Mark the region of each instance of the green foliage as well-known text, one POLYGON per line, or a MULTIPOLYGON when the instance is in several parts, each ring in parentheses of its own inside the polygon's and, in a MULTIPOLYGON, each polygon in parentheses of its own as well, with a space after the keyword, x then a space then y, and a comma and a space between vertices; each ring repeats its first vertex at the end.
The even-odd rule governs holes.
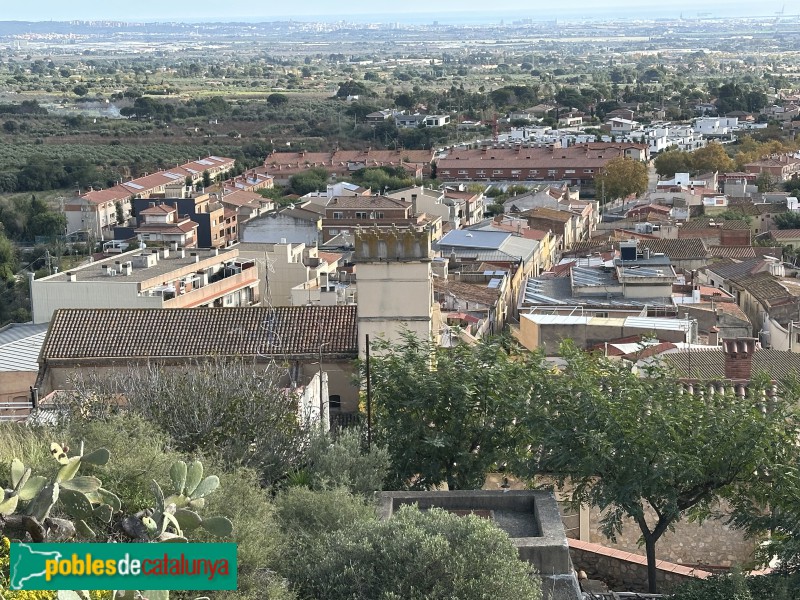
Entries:
POLYGON ((289 188, 292 193, 302 196, 311 192, 323 191, 327 188, 328 176, 328 172, 322 168, 316 167, 290 177, 289 182, 289 188))
POLYGON ((512 459, 527 443, 531 431, 520 425, 519 415, 527 411, 529 401, 535 397, 545 377, 546 368, 539 355, 522 354, 507 346, 508 340, 494 338, 474 346, 460 345, 452 349, 439 347, 431 342, 418 339, 407 331, 400 343, 388 344, 380 340, 375 343, 371 369, 376 440, 389 449, 391 469, 388 484, 392 489, 403 488, 426 489, 446 482, 450 489, 478 489, 482 487, 487 472, 512 459))
MULTIPOLYGON (((0 176, 0 192, 33 191, 79 187, 85 188, 89 185, 108 187, 119 179, 129 175, 135 177, 147 172, 152 172, 163 166, 191 160, 209 154, 236 157, 244 155, 246 147, 228 146, 230 139, 226 137, 224 144, 169 144, 151 141, 145 145, 133 143, 106 144, 78 143, 63 144, 51 143, 40 145, 22 142, 0 145, 0 164, 4 164, 0 176), (120 169, 119 165, 125 165, 130 170, 120 169)), ((263 160, 264 154, 258 150, 258 158, 263 160)))
POLYGON ((360 169, 352 174, 352 180, 363 187, 372 189, 374 193, 382 193, 399 189, 410 187, 414 185, 413 179, 409 178, 407 172, 401 167, 378 167, 370 168, 360 169))
POLYGON ((367 86, 360 82, 353 80, 348 80, 350 81, 341 82, 337 91, 336 96, 340 98, 346 98, 349 96, 361 96, 366 97, 374 95, 367 86))
POLYGON ((511 85, 499 88, 491 92, 489 96, 495 107, 500 108, 515 106, 519 108, 524 108, 534 105, 538 102, 537 89, 531 86, 519 85, 511 85))
POLYGON ((756 112, 767 105, 767 95, 760 90, 755 90, 738 83, 730 82, 720 85, 716 92, 717 99, 716 104, 719 114, 723 115, 733 111, 756 112))
POLYGON ((761 172, 756 179, 756 184, 758 188, 758 191, 762 193, 767 192, 771 192, 776 190, 778 186, 778 182, 775 176, 768 172, 761 172))
MULTIPOLYGON (((752 596, 745 577, 739 572, 714 576, 706 580, 693 579, 681 585, 674 590, 673 600, 754 600, 752 596)), ((776 600, 775 596, 770 596, 771 600, 776 600)), ((766 596, 759 596, 760 599, 766 596)))
POLYGON ((275 514, 281 529, 289 540, 295 538, 312 539, 331 532, 350 528, 357 523, 375 519, 375 509, 372 503, 363 497, 354 495, 343 488, 313 491, 305 487, 290 487, 278 495, 275 500, 275 514))
POLYGON ((607 201, 627 197, 631 195, 642 195, 647 189, 648 179, 647 168, 644 163, 627 157, 617 157, 608 162, 602 172, 595 176, 595 187, 599 197, 602 193, 607 201))
POLYGON ((775 468, 794 448, 793 441, 798 422, 790 404, 766 402, 757 390, 767 383, 756 378, 745 398, 731 392, 710 394, 676 393, 674 375, 660 368, 647 368, 644 373, 633 373, 628 366, 584 353, 565 343, 561 351, 566 363, 542 414, 535 413, 528 427, 541 429, 541 452, 535 471, 554 474, 560 485, 569 480, 575 501, 592 505, 605 511, 601 524, 603 533, 613 539, 629 516, 640 528, 648 556, 651 591, 655 591, 655 545, 661 535, 676 522, 687 516, 699 519, 709 516, 719 498, 740 494, 745 504, 750 486, 760 475, 775 468))
POLYGON ((540 600, 541 591, 537 580, 531 576, 529 565, 520 560, 507 535, 486 520, 473 516, 459 517, 440 509, 433 509, 423 512, 409 506, 403 507, 388 520, 361 520, 319 536, 305 544, 301 543, 290 550, 293 567, 287 575, 301 595, 336 600, 356 599, 429 600, 444 599, 474 600, 486 598, 487 590, 494 596, 528 600, 540 600))
POLYGON ((76 534, 90 539, 95 536, 88 523, 94 521, 109 522, 114 511, 120 511, 121 503, 112 492, 102 488, 100 480, 90 476, 76 476, 86 457, 86 464, 105 464, 108 459, 108 450, 100 449, 88 454, 67 455, 68 449, 53 441, 50 446, 52 458, 60 465, 54 478, 31 474, 33 470, 16 457, 11 460, 10 476, 0 506, 0 515, 6 517, 4 525, 20 533, 27 533, 34 542, 69 539, 76 534), (58 502, 58 513, 65 513, 71 520, 56 519, 50 518, 58 502))
MULTIPOLYGON (((102 478, 104 484, 121 495, 122 507, 118 515, 132 515, 153 506, 153 497, 149 488, 151 479, 173 484, 170 473, 180 470, 173 465, 183 457, 168 448, 168 440, 160 431, 132 413, 102 421, 72 420, 65 429, 51 430, 11 423, 0 424, 0 482, 11 482, 10 460, 13 455, 24 456, 36 471, 53 466, 54 460, 46 445, 41 443, 42 437, 72 438, 84 439, 88 448, 106 441, 112 457, 106 464, 88 464, 88 460, 103 463, 104 453, 84 453, 81 470, 102 478), (129 490, 135 491, 133 498, 127 494, 129 490)), ((279 548, 280 536, 267 493, 260 487, 258 474, 251 470, 240 468, 232 472, 219 472, 219 486, 211 493, 204 496, 205 506, 202 512, 222 516, 236 524, 230 539, 238 544, 239 569, 238 590, 214 594, 215 600, 288 600, 293 597, 279 577, 266 567, 274 564, 279 548)), ((110 539, 120 540, 115 518, 110 524, 94 523, 98 540, 110 539)), ((191 529, 192 541, 202 542, 219 540, 202 528, 191 529)), ((211 468, 218 469, 212 462, 211 468)))
POLYGON ((773 220, 778 230, 793 229, 800 229, 800 213, 794 212, 786 212, 775 215, 773 220))
POLYGON ((724 147, 720 144, 715 142, 710 142, 705 147, 695 150, 691 155, 692 170, 697 173, 716 172, 722 173, 727 172, 732 172, 735 168, 735 164, 726 152, 724 147))
POLYGON ((218 458, 227 469, 242 465, 254 468, 260 472, 266 485, 272 485, 301 463, 307 432, 301 428, 295 398, 284 390, 281 380, 286 372, 276 365, 257 367, 241 359, 200 363, 183 371, 168 370, 157 366, 118 372, 109 377, 100 377, 93 373, 79 374, 74 381, 75 391, 62 398, 64 414, 103 419, 118 412, 117 394, 124 390, 129 411, 142 417, 168 434, 177 450, 186 453, 201 452, 218 458), (204 390, 199 397, 197 390, 204 390))
POLYGON ((671 178, 678 172, 693 172, 692 155, 688 152, 676 149, 672 149, 661 153, 654 159, 654 164, 657 174, 663 178, 671 178))
POLYGON ((363 432, 356 429, 342 431, 337 437, 333 438, 328 434, 319 431, 311 438, 306 455, 307 463, 304 470, 308 476, 307 485, 313 489, 324 489, 347 488, 351 493, 367 495, 382 489, 383 483, 389 469, 389 454, 386 448, 375 445, 367 451, 363 438, 363 432))

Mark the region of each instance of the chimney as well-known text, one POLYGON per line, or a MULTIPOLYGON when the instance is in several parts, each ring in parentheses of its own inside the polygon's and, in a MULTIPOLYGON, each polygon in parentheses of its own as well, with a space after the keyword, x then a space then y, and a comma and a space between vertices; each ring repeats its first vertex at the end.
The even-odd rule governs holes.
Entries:
POLYGON ((67 272, 66 275, 67 281, 72 282, 78 281, 76 275, 72 272, 67 272))
POLYGON ((715 326, 709 330, 708 341, 708 345, 713 346, 719 346, 719 329, 715 326))
POLYGON ((191 252, 190 255, 192 262, 197 263, 198 263, 200 258, 196 252, 191 252))
POLYGON ((177 247, 176 245, 176 249, 177 257, 180 258, 185 258, 185 249, 182 247, 177 247))
POLYGON ((756 339, 752 338, 736 338, 723 340, 722 345, 724 356, 724 364, 725 378, 733 380, 750 380, 752 373, 752 364, 753 354, 755 350, 756 339))
POLYGON ((412 210, 412 214, 416 215, 417 213, 417 201, 418 195, 416 194, 412 194, 411 197, 412 210))

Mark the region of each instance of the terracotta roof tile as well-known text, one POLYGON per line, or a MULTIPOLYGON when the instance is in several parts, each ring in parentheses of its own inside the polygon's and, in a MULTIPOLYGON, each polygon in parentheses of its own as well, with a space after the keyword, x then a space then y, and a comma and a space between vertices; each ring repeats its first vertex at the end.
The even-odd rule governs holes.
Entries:
POLYGON ((800 229, 787 229, 783 230, 775 230, 770 232, 771 238, 778 240, 792 240, 800 238, 800 229))
POLYGON ((681 259, 704 258, 707 256, 707 251, 702 239, 641 239, 639 242, 639 248, 649 248, 652 253, 663 253, 671 259, 677 260, 681 259))
MULTIPOLYGON (((676 369, 681 376, 700 379, 717 380, 725 378, 724 361, 724 354, 721 349, 704 351, 686 351, 662 354, 662 360, 676 369)), ((781 380, 793 373, 800 373, 800 354, 791 352, 760 348, 755 350, 753 357, 753 374, 764 372, 773 379, 781 380)))
POLYGON ((41 352, 40 361, 64 359, 185 359, 204 356, 318 355, 321 341, 325 343, 322 350, 323 355, 343 355, 355 357, 357 353, 356 306, 257 307, 178 309, 62 309, 55 312, 41 352))

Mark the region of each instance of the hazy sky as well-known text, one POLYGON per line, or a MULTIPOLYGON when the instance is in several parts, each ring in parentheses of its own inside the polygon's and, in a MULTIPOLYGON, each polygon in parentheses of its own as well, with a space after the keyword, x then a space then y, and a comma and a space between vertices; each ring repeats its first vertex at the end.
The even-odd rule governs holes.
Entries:
MULTIPOLYGON (((58 20, 96 20, 109 19, 149 21, 170 20, 190 21, 215 20, 259 20, 284 19, 289 16, 308 17, 320 16, 330 20, 331 16, 361 14, 393 14, 402 13, 419 16, 423 13, 463 13, 473 11, 484 13, 496 11, 507 19, 510 11, 519 12, 519 16, 534 17, 541 8, 547 11, 547 18, 551 18, 556 9, 574 18, 584 6, 594 17, 608 10, 609 16, 617 16, 626 9, 643 14, 652 14, 656 7, 640 0, 612 0, 600 3, 583 0, 562 0, 556 4, 526 0, 494 0, 490 2, 474 0, 403 0, 399 2, 376 2, 372 0, 305 0, 301 2, 288 2, 241 0, 135 0, 128 2, 89 0, 41 0, 25 1, 5 0, 0 20, 22 20, 35 21, 58 20)), ((780 8, 778 0, 758 4, 741 0, 707 0, 701 4, 691 0, 674 0, 668 3, 656 3, 661 14, 677 14, 682 11, 689 15, 698 10, 713 11, 715 16, 734 16, 762 10, 761 14, 771 14, 780 8)))

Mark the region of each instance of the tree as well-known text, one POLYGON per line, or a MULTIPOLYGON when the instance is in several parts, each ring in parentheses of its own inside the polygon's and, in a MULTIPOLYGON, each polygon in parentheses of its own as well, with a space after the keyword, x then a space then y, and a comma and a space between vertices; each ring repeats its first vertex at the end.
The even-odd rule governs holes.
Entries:
POLYGON ((374 95, 363 83, 351 80, 340 83, 336 95, 339 98, 346 98, 349 96, 363 96, 365 97, 374 95))
POLYGON ((296 399, 285 390, 281 380, 287 373, 278 366, 258 367, 243 361, 201 362, 185 370, 175 371, 156 366, 134 368, 116 371, 111 375, 79 374, 73 383, 75 391, 62 398, 64 413, 85 418, 103 418, 118 411, 117 397, 120 392, 124 392, 129 410, 156 425, 168 434, 179 451, 189 453, 201 452, 217 456, 226 465, 251 467, 259 473, 265 485, 272 485, 301 464, 308 435, 299 418, 296 399))
POLYGON ((776 190, 777 186, 777 181, 775 177, 770 173, 766 171, 762 171, 758 176, 755 181, 759 192, 771 192, 776 190))
POLYGON ((311 438, 305 457, 305 466, 297 474, 301 480, 306 480, 310 488, 318 490, 344 488, 355 494, 370 495, 382 489, 389 467, 389 454, 386 448, 375 445, 368 449, 365 448, 363 431, 355 428, 344 431, 334 438, 329 433, 317 432, 311 438))
POLYGON ((285 94, 277 93, 272 93, 267 97, 267 101, 270 106, 277 107, 285 104, 288 102, 288 98, 285 94))
POLYGON ((602 170, 595 177, 595 187, 598 193, 603 195, 604 200, 613 200, 627 197, 633 194, 640 195, 646 192, 648 183, 647 166, 643 163, 628 157, 617 157, 610 160, 602 170))
POLYGON ((84 96, 88 94, 88 87, 84 85, 77 85, 73 88, 73 92, 78 96, 84 96))
POLYGON ((289 182, 289 187, 293 193, 302 196, 308 193, 327 189, 328 172, 324 169, 320 168, 312 168, 308 170, 290 177, 289 182))
POLYGON ((29 234, 34 237, 39 236, 53 238, 64 234, 67 226, 67 220, 64 214, 48 210, 47 212, 35 214, 30 219, 28 225, 29 234))
POLYGON ((687 152, 676 149, 673 149, 659 154, 654 160, 655 169, 659 176, 666 178, 671 178, 677 173, 682 173, 692 171, 692 156, 687 152))
POLYGON ((674 375, 665 369, 653 368, 634 374, 627 365, 584 353, 565 343, 561 351, 566 363, 544 410, 544 417, 536 412, 530 426, 542 428, 542 450, 537 467, 540 472, 552 474, 560 485, 570 482, 574 502, 592 505, 605 511, 601 524, 604 534, 611 538, 621 530, 627 516, 639 526, 646 551, 650 592, 656 592, 656 543, 671 525, 685 517, 704 518, 719 498, 733 495, 755 479, 777 468, 776 456, 793 450, 798 423, 789 402, 767 402, 759 391, 770 382, 754 379, 745 397, 729 392, 707 393, 677 393, 674 375))
POLYGON ((372 507, 365 506, 360 499, 348 497, 340 492, 315 493, 301 488, 292 490, 278 500, 278 518, 288 518, 281 571, 303 597, 331 600, 447 600, 452 598, 475 600, 486 598, 489 589, 492 596, 525 600, 541 600, 540 582, 531 576, 530 566, 521 560, 506 534, 489 521, 472 515, 461 517, 436 508, 423 512, 415 507, 403 506, 388 520, 377 520, 372 507))
POLYGON ((211 176, 209 171, 208 170, 204 170, 202 174, 202 181, 203 187, 210 187, 212 182, 211 176))
POLYGON ((400 487, 427 489, 445 482, 450 489, 480 489, 487 473, 510 459, 526 441, 527 432, 520 428, 516 418, 527 406, 538 385, 537 374, 544 380, 545 368, 537 355, 521 354, 509 350, 502 339, 483 341, 475 346, 461 345, 451 348, 442 348, 430 341, 420 340, 407 331, 400 341, 390 344, 382 340, 374 342, 375 355, 371 362, 375 440, 389 448, 391 469, 388 485, 396 489, 400 487))
POLYGON ((800 213, 794 212, 786 212, 775 215, 774 222, 778 230, 793 229, 800 229, 800 213))
POLYGON ((693 170, 698 173, 711 172, 730 172, 735 169, 735 165, 733 161, 726 153, 724 147, 720 144, 715 142, 711 142, 704 147, 694 151, 691 155, 693 170))

